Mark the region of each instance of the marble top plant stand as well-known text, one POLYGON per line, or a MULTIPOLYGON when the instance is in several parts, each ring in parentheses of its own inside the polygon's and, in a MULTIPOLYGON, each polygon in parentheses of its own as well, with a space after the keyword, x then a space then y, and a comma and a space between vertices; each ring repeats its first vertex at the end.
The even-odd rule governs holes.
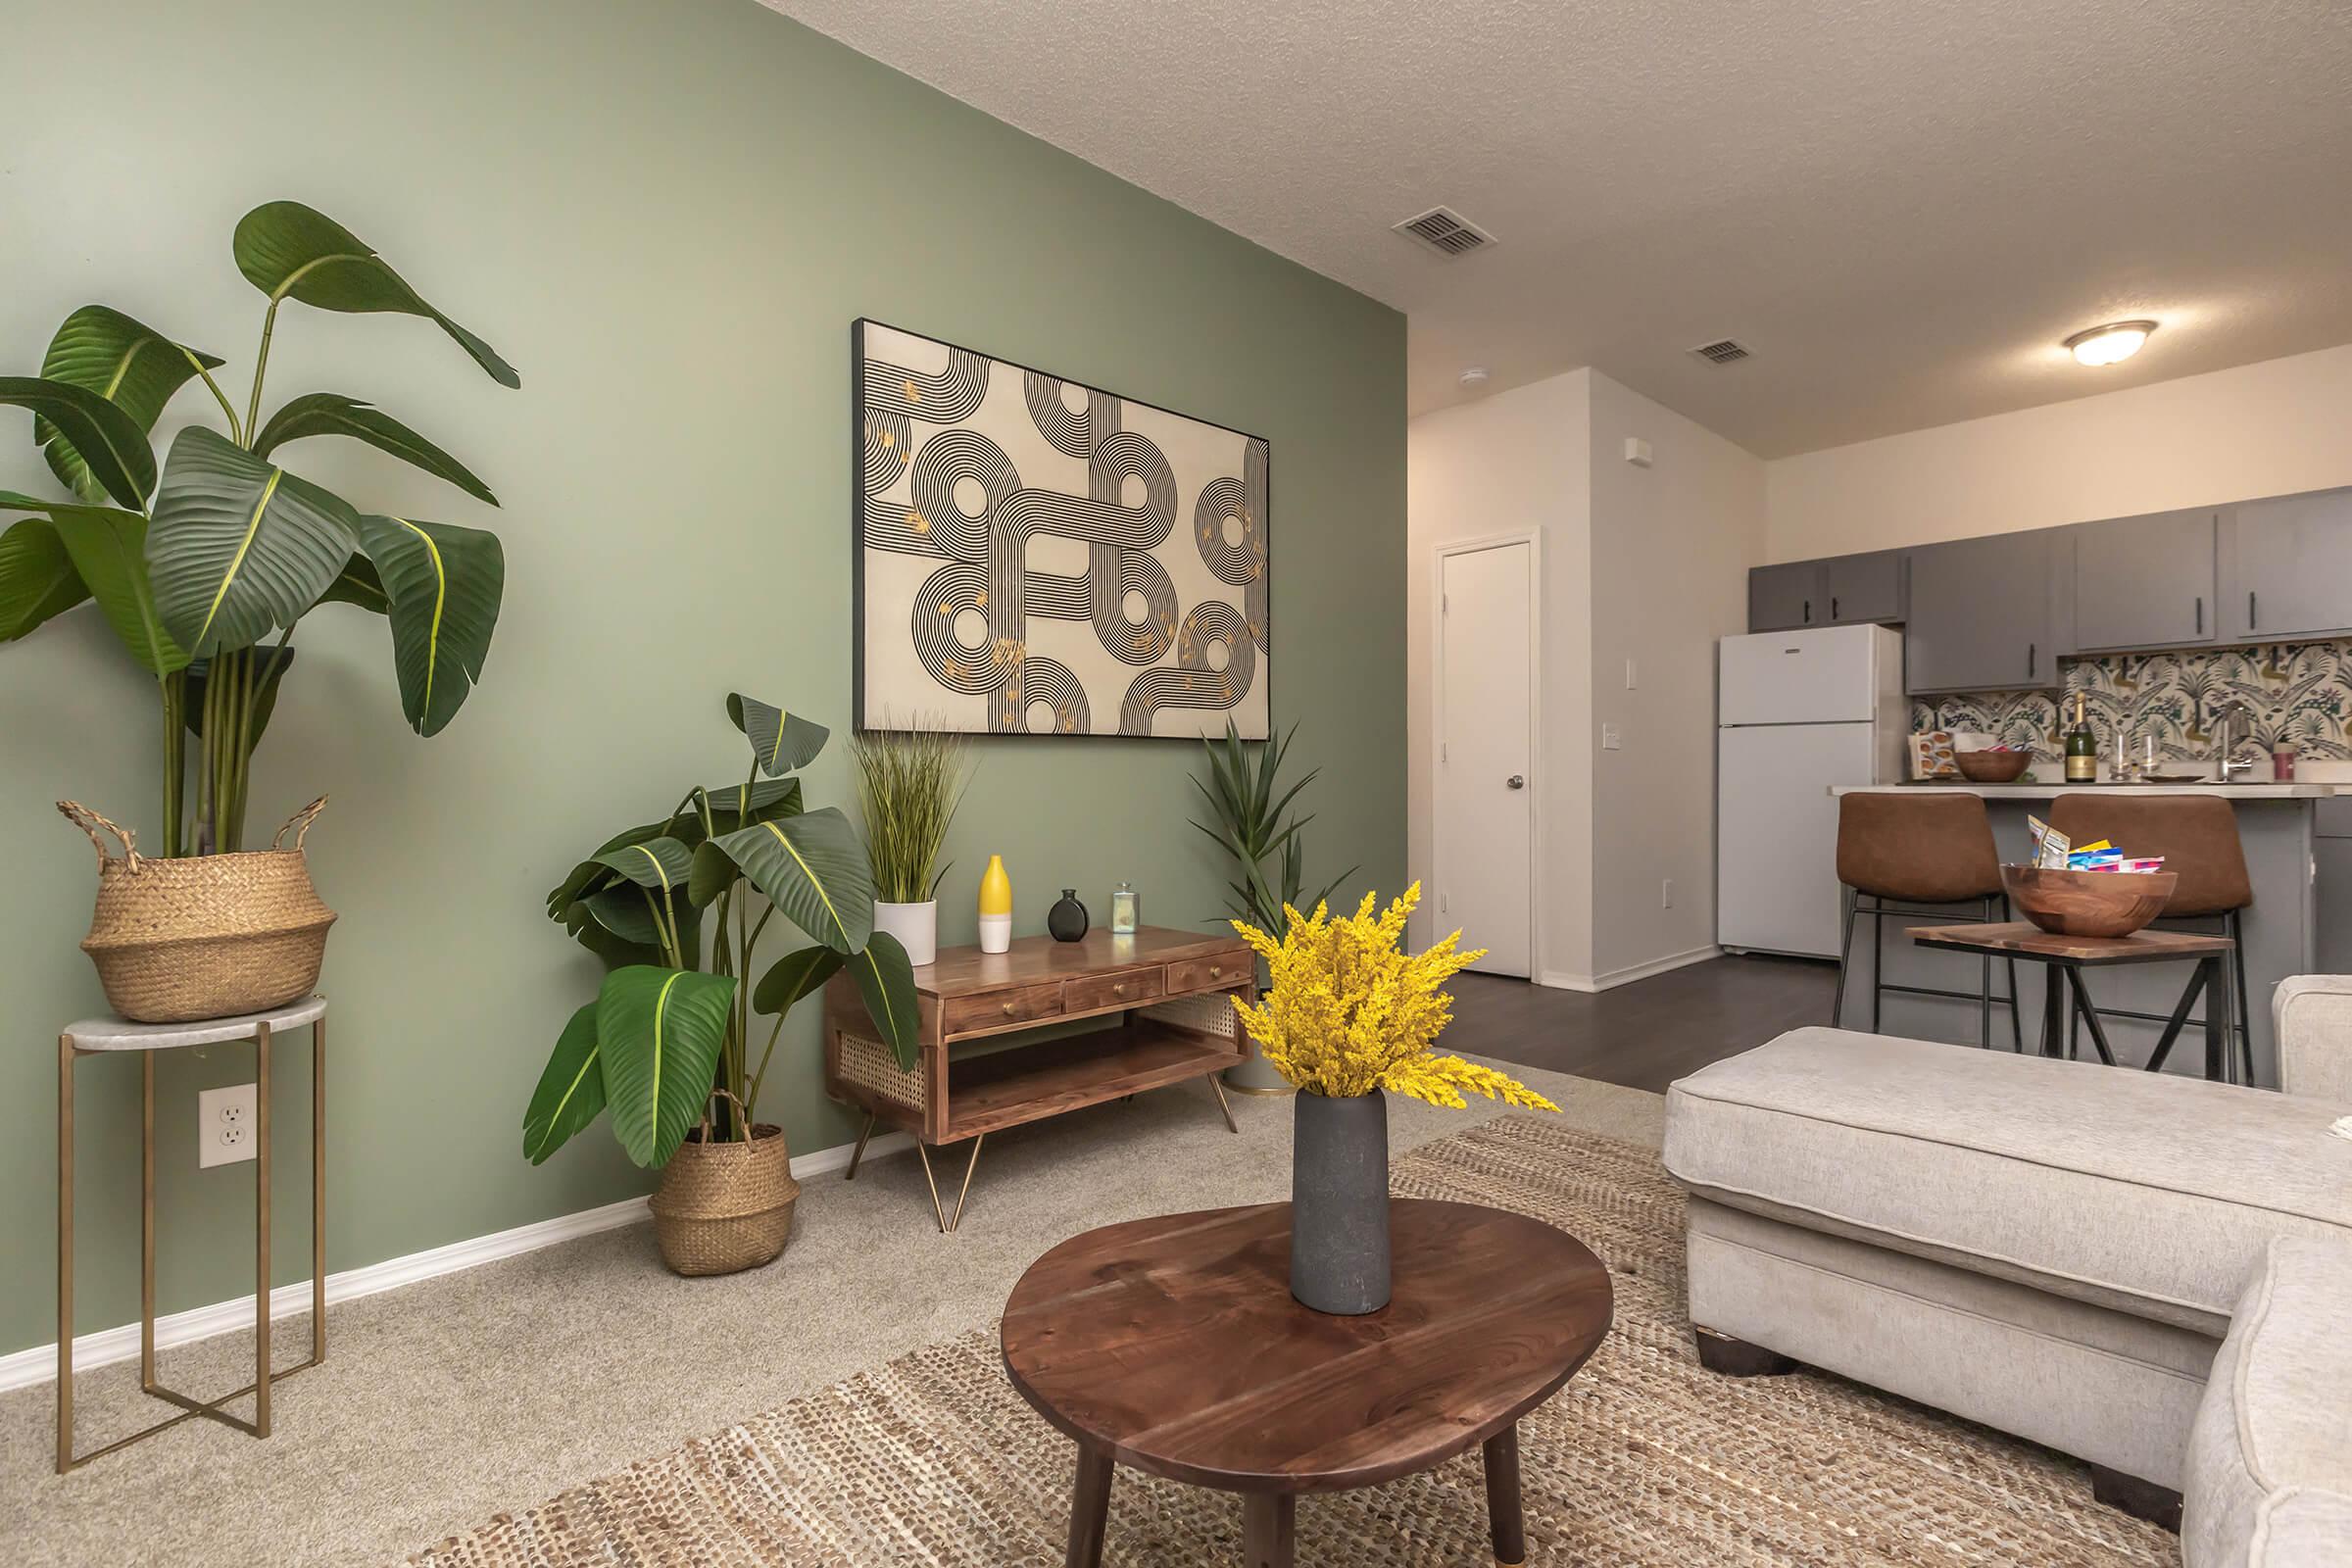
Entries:
POLYGON ((266 1440, 270 1433, 270 1388, 275 1381, 320 1363, 324 1359, 323 1051, 325 998, 316 997, 266 1011, 216 1020, 167 1024, 137 1024, 111 1017, 70 1024, 59 1041, 59 1125, 57 1470, 60 1474, 199 1415, 266 1440), (157 1379, 155 1334, 155 1056, 161 1051, 247 1040, 256 1044, 257 1077, 255 1139, 257 1230, 256 1370, 254 1383, 208 1401, 163 1387, 157 1379), (142 1071, 141 1388, 146 1394, 180 1407, 180 1413, 77 1457, 73 1449, 74 1065, 80 1055, 138 1053, 142 1071), (307 1362, 273 1371, 270 1365, 270 1051, 273 1034, 308 1024, 312 1039, 312 1354, 307 1362), (251 1422, 227 1413, 221 1406, 250 1394, 255 1401, 251 1422))

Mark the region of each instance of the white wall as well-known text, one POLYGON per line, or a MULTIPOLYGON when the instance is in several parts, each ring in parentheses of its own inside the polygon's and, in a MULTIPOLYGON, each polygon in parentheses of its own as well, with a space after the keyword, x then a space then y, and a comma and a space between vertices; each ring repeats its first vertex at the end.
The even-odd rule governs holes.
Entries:
POLYGON ((1601 988, 1714 950, 1716 641, 1745 630, 1747 570, 1764 558, 1764 463, 1745 450, 1597 372, 1591 393, 1592 734, 1609 724, 1620 730, 1622 749, 1594 751, 1592 778, 1592 983, 1601 988), (1644 468, 1625 461, 1629 436, 1650 442, 1654 466, 1644 468), (1664 880, 1674 882, 1672 908, 1662 903, 1664 880), (1627 661, 1635 662, 1637 686, 1626 688, 1627 661))
MULTIPOLYGON (((1591 972, 1591 645, 1586 625, 1591 598, 1588 462, 1591 374, 1578 371, 1424 416, 1408 424, 1407 719, 1408 871, 1426 882, 1430 872, 1435 766, 1432 695, 1436 547, 1445 542, 1535 528, 1542 534, 1543 722, 1538 741, 1535 809, 1542 813, 1545 862, 1535 869, 1542 913, 1537 971, 1591 972)), ((1435 890, 1428 888, 1429 903, 1416 918, 1412 939, 1423 944, 1444 934, 1435 911, 1435 890)))
POLYGON ((1782 459, 1766 465, 1768 561, 1779 562, 2060 524, 2352 484, 2352 344, 2331 349, 1782 459))
MULTIPOLYGON (((1537 979, 1587 990, 1708 950, 1713 942, 1714 640, 1744 628, 1746 571, 1763 558, 1764 464, 1741 449, 1590 368, 1422 416, 1408 426, 1408 864, 1416 877, 1429 876, 1435 759, 1431 696, 1435 549, 1443 542, 1536 527, 1543 533, 1543 713, 1536 804, 1544 824, 1537 979), (1622 458, 1628 435, 1651 442, 1655 466, 1637 469, 1622 458), (1597 745, 1602 721, 1623 731, 1623 749, 1603 754, 1597 745), (1660 882, 1675 880, 1675 907, 1661 907, 1660 882), (1637 662, 1638 688, 1623 684, 1627 659, 1637 662)), ((1432 909, 1413 939, 1443 934, 1432 909)))

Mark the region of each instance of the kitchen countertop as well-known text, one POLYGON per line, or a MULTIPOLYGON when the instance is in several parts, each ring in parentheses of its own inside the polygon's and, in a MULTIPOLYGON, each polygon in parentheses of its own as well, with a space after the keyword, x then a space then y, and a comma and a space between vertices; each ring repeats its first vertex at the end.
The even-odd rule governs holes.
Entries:
POLYGON ((2085 791, 2122 796, 2211 796, 2249 801, 2308 800, 2352 794, 2352 786, 2327 782, 2263 782, 2236 784, 2084 784, 2019 782, 2007 784, 1983 784, 1958 779, 1953 781, 1917 781, 1892 785, 1832 786, 1832 796, 1864 793, 1899 794, 1937 791, 1972 793, 1990 799, 2046 800, 2064 793, 2085 791))

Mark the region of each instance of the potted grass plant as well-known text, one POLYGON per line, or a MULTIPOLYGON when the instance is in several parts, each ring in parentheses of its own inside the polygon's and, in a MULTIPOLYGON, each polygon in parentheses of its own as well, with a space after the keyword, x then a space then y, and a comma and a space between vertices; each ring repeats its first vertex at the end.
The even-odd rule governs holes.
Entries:
POLYGON ((875 888, 874 928, 896 936, 915 967, 933 963, 937 948, 937 889, 948 868, 938 860, 970 776, 967 747, 960 737, 947 732, 884 730, 853 736, 851 747, 858 773, 858 794, 875 888))
POLYGON ((1245 1027, 1273 1069, 1296 1088, 1291 1279, 1294 1297, 1313 1309, 1347 1316, 1376 1311, 1391 1298, 1386 1091, 1451 1108, 1465 1108, 1464 1090, 1521 1107, 1558 1110, 1554 1103, 1502 1073, 1432 1049, 1451 1015, 1444 982, 1484 956, 1484 950, 1458 951, 1459 931, 1417 956, 1398 946, 1421 890, 1417 883, 1376 915, 1377 895, 1367 892, 1353 915, 1334 918, 1321 901, 1309 916, 1289 907, 1280 937, 1237 919, 1232 927, 1268 965, 1271 986, 1256 1004, 1234 999, 1245 1027))
POLYGON ((801 771, 821 752, 830 731, 773 705, 731 694, 725 708, 752 754, 741 782, 687 789, 667 816, 615 833, 549 893, 547 912, 607 966, 596 997, 579 1007, 561 1031, 523 1117, 523 1154, 537 1165, 603 1113, 631 1161, 663 1172, 651 1203, 663 1261, 684 1276, 732 1272, 768 1263, 786 1248, 797 1191, 781 1127, 756 1120, 760 1091, 788 1012, 846 968, 903 1068, 915 1062, 917 1002, 906 955, 895 938, 874 929, 874 897, 864 848, 839 808, 806 809, 801 771), (810 940, 760 969, 759 945, 776 914, 810 940), (760 1018, 771 1019, 754 1056, 760 1018))
MULTIPOLYGON (((302 203, 271 202, 246 213, 233 229, 233 263, 267 301, 241 414, 214 374, 224 362, 102 304, 74 309, 55 332, 36 376, 0 376, 0 403, 31 413, 33 439, 65 497, 0 491, 0 514, 24 514, 0 535, 0 642, 14 641, 91 600, 128 655, 155 683, 161 740, 160 855, 140 855, 130 832, 71 802, 60 807, 100 845, 98 916, 85 943, 118 1012, 140 1021, 176 1021, 264 1008, 305 994, 316 981, 330 914, 312 890, 301 847, 248 848, 244 834, 253 760, 293 662, 297 624, 321 606, 337 602, 386 617, 401 706, 413 729, 428 737, 448 725, 481 674, 503 597, 504 552, 495 534, 454 524, 371 514, 282 466, 282 448, 323 436, 357 440, 410 464, 486 505, 498 504, 489 487, 440 446, 368 402, 338 391, 306 391, 265 414, 264 393, 272 336, 287 303, 339 313, 403 315, 429 320, 501 386, 518 387, 518 374, 484 342, 425 300, 369 244, 302 203), (181 428, 160 467, 148 436, 171 401, 194 381, 209 391, 221 419, 181 428)), ((279 832, 305 827, 323 797, 279 832)))

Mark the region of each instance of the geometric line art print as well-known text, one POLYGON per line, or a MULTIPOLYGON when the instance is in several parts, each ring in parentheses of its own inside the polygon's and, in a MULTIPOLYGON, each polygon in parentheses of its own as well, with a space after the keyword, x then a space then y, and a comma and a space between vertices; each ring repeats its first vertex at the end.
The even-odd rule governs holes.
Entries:
POLYGON ((1266 440, 872 320, 858 319, 852 332, 855 694, 856 722, 974 733, 1192 737, 1221 734, 1229 718, 1248 740, 1270 737, 1269 447, 1266 440))

